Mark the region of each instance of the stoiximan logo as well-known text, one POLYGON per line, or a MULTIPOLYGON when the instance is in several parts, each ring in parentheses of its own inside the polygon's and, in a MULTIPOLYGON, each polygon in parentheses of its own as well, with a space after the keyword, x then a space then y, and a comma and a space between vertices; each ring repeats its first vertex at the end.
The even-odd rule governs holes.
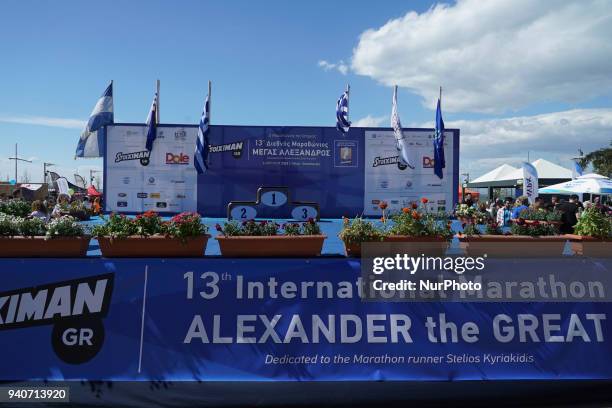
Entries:
POLYGON ((149 164, 151 151, 145 150, 144 151, 132 152, 128 153, 118 152, 115 158, 115 164, 123 161, 135 160, 139 160, 142 166, 146 166, 149 164))
POLYGON ((400 161, 399 156, 382 157, 376 156, 378 157, 375 157, 373 162, 372 167, 376 167, 386 165, 397 165, 400 170, 405 170, 408 166, 405 165, 400 161))
POLYGON ((57 356, 66 363, 79 364, 89 361, 101 350, 105 336, 102 320, 107 314, 109 310, 115 274, 110 273, 14 290, 0 293, 0 330, 21 329, 44 325, 52 325, 52 346, 57 356))
POLYGON ((239 141, 237 142, 230 143, 219 145, 209 145, 209 153, 214 153, 231 152, 233 157, 237 159, 241 157, 243 149, 244 141, 239 141))

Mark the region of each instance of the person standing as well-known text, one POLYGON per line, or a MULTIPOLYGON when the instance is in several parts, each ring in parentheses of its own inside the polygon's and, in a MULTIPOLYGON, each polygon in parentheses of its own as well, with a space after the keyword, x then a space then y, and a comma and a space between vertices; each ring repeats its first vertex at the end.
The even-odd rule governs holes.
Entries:
POLYGON ((513 209, 512 214, 512 218, 517 220, 520 216, 521 212, 527 209, 528 209, 529 202, 527 198, 525 197, 521 197, 517 199, 517 206, 513 209))
POLYGON ((507 197, 504 202, 504 206, 500 208, 497 212, 496 219, 498 226, 502 228, 505 227, 509 227, 512 217, 512 201, 513 201, 511 197, 507 197))
POLYGON ((569 201, 564 201, 557 205, 556 209, 561 212, 561 223, 560 232, 565 234, 572 233, 574 226, 577 222, 577 214, 579 210, 579 207, 576 202, 577 200, 577 196, 571 195, 569 201))

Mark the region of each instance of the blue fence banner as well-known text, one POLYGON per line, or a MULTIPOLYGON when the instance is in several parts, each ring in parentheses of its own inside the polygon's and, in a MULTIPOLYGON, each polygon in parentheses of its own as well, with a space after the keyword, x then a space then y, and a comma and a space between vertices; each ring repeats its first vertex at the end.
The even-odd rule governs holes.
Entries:
POLYGON ((389 380, 612 379, 611 303, 567 302, 480 303, 460 302, 363 302, 358 296, 363 289, 359 260, 329 257, 316 259, 117 259, 32 260, 8 259, 3 261, 0 307, 0 380, 28 379, 68 380, 73 379, 103 380, 304 381, 389 380))

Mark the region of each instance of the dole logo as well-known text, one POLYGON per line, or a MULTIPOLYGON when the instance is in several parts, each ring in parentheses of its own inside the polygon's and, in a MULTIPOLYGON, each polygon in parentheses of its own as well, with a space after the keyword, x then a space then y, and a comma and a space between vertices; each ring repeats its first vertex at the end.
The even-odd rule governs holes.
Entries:
POLYGON ((166 164, 189 164, 189 156, 183 153, 176 154, 170 153, 166 153, 166 164))
POLYGON ((434 159, 430 158, 431 157, 424 156, 422 159, 422 167, 425 168, 433 168, 434 166, 434 159))

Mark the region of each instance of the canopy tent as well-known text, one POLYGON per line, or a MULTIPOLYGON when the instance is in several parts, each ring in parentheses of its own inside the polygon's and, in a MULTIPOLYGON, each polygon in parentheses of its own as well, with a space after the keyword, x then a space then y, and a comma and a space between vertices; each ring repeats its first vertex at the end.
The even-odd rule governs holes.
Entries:
POLYGON ((612 180, 604 177, 602 178, 594 177, 590 178, 582 176, 577 179, 543 188, 539 190, 539 194, 561 194, 565 195, 576 194, 590 194, 607 195, 612 194, 612 180))
POLYGON ((518 169, 514 167, 507 164, 504 164, 479 177, 468 183, 468 187, 480 187, 480 184, 486 184, 481 187, 489 187, 489 183, 494 182, 500 180, 505 180, 509 174, 513 173, 518 169))
POLYGON ((593 173, 590 173, 577 177, 579 179, 607 179, 607 177, 599 174, 593 173))
MULTIPOLYGON (((515 187, 521 184, 523 176, 521 168, 516 168, 505 164, 490 172, 467 183, 467 187, 472 188, 509 187, 515 187)), ((539 185, 544 186, 567 181, 572 179, 572 170, 560 166, 544 159, 539 159, 531 163, 536 169, 538 173, 539 185)))
POLYGON ((98 197, 102 195, 93 185, 90 185, 87 189, 87 195, 95 197, 98 197))

